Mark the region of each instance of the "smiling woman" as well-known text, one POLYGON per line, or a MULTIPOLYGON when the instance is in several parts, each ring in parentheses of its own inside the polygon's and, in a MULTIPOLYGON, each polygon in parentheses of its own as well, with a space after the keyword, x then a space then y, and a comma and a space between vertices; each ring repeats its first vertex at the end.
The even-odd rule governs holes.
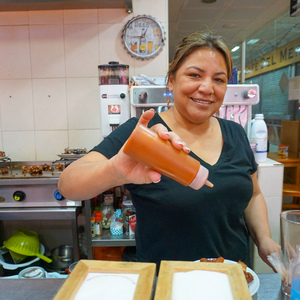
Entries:
POLYGON ((169 110, 156 113, 152 110, 144 112, 140 119, 132 118, 117 128, 88 154, 69 165, 60 176, 59 189, 64 196, 70 199, 89 199, 115 186, 125 185, 136 209, 137 222, 135 232, 137 255, 137 262, 155 262, 159 266, 161 260, 180 260, 193 261, 201 257, 222 257, 235 261, 242 261, 249 265, 249 233, 255 242, 263 260, 267 261, 266 256, 279 250, 280 246, 271 239, 265 202, 257 181, 257 166, 244 129, 237 123, 217 118, 213 116, 222 105, 228 81, 232 73, 232 63, 230 52, 222 38, 206 32, 198 32, 186 38, 179 45, 167 76, 169 88, 173 93, 174 105, 169 110), (137 125, 147 127, 165 141, 169 141, 176 151, 181 151, 195 159, 209 171, 209 180, 215 184, 212 188, 205 185, 197 191, 183 185, 129 156, 123 151, 129 138, 137 125))
POLYGON ((175 74, 169 77, 169 89, 173 94, 175 111, 178 111, 180 115, 185 114, 184 118, 193 123, 197 123, 208 122, 210 117, 221 107, 225 94, 227 86, 227 74, 226 65, 223 56, 215 50, 204 48, 200 51, 195 50, 193 54, 187 57, 177 70, 175 74))

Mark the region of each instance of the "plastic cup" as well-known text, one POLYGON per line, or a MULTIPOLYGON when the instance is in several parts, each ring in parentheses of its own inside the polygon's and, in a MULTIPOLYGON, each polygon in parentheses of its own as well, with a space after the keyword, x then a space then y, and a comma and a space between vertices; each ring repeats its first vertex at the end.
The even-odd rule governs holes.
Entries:
POLYGON ((282 281, 281 287, 282 291, 285 296, 290 297, 291 291, 291 286, 293 270, 295 266, 297 259, 298 252, 298 248, 300 245, 300 210, 288 210, 290 211, 285 211, 281 213, 280 218, 281 241, 282 255, 282 261, 286 269, 287 276, 285 281, 282 281))

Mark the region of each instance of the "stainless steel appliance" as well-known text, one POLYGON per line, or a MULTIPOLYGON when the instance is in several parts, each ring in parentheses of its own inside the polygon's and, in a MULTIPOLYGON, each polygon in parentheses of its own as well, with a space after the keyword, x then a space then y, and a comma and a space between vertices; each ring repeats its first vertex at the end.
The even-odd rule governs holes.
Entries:
POLYGON ((53 248, 63 244, 68 244, 74 246, 74 260, 79 260, 79 247, 77 229, 77 217, 83 204, 79 201, 71 201, 63 197, 59 192, 57 188, 58 179, 61 172, 69 162, 59 160, 55 162, 43 161, 25 161, 12 161, 4 157, 0 162, 0 244, 21 228, 35 231, 39 234, 41 243, 45 246, 46 250, 45 255, 53 248))
MULTIPOLYGON (((228 84, 223 104, 217 115, 221 118, 232 120, 241 124, 245 129, 249 137, 250 131, 252 109, 251 106, 257 104, 259 101, 259 86, 256 84, 228 84)), ((166 86, 131 86, 130 93, 131 116, 139 117, 143 111, 152 108, 159 110, 169 105, 173 105, 172 100, 172 93, 169 92, 166 86)))
POLYGON ((120 64, 112 61, 107 64, 98 66, 99 78, 100 109, 101 119, 101 130, 103 138, 107 136, 113 130, 117 127, 124 122, 129 119, 130 115, 129 110, 129 96, 128 92, 129 82, 129 66, 120 64))

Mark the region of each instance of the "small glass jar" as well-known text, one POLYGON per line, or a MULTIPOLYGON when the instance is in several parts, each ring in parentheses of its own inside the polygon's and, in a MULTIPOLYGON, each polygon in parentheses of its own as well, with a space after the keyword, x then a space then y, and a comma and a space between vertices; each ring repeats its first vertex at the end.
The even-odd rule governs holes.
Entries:
POLYGON ((93 216, 91 216, 91 236, 94 237, 95 237, 95 217, 93 216))
POLYGON ((103 202, 101 207, 102 217, 102 228, 105 229, 109 229, 110 227, 111 219, 114 213, 113 199, 113 195, 111 194, 107 194, 109 195, 104 195, 104 202, 103 202))
POLYGON ((136 212, 135 213, 135 208, 131 200, 125 200, 124 202, 123 200, 122 211, 124 222, 124 234, 128 235, 132 235, 133 234, 130 230, 129 222, 130 216, 135 216, 136 212))
POLYGON ((134 210, 134 208, 132 200, 123 200, 122 207, 123 218, 124 216, 125 218, 126 211, 132 209, 130 210, 134 210))
POLYGON ((102 234, 102 213, 100 212, 96 212, 95 216, 94 231, 95 236, 101 236, 102 234))

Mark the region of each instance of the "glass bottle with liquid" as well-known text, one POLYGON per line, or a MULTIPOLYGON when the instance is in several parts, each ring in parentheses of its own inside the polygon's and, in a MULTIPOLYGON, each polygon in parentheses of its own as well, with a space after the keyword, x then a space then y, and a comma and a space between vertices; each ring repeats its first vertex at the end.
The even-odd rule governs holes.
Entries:
POLYGON ((102 234, 102 213, 100 212, 96 212, 95 214, 94 231, 95 236, 101 236, 102 234))
POLYGON ((101 206, 102 218, 102 228, 104 229, 108 229, 110 228, 111 220, 115 210, 113 205, 114 199, 113 194, 108 194, 104 195, 104 200, 101 206))

